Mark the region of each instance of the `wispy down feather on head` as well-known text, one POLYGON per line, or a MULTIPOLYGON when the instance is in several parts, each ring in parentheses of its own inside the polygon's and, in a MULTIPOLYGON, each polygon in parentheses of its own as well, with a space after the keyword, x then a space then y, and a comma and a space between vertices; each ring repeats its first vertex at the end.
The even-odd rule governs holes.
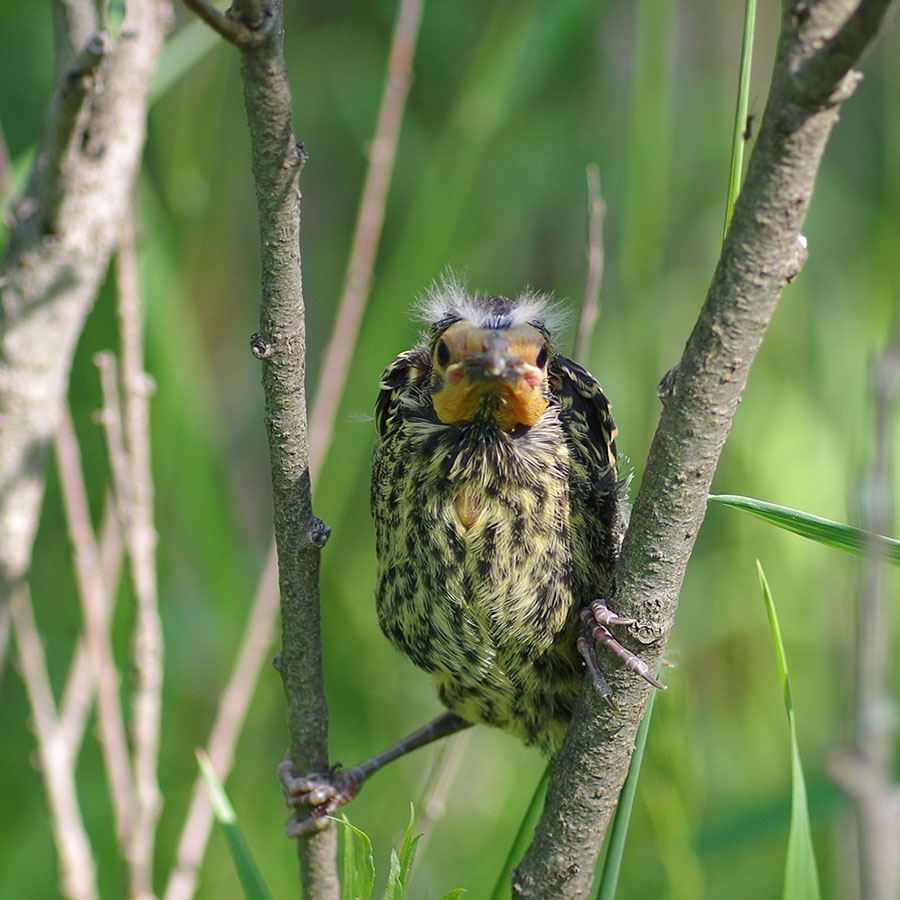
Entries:
POLYGON ((433 330, 442 331, 452 322, 463 319, 480 328, 493 329, 508 328, 522 324, 532 324, 546 334, 555 336, 568 322, 567 312, 550 295, 527 289, 512 299, 497 296, 481 295, 470 290, 464 281, 451 271, 443 274, 430 285, 417 305, 417 317, 431 326, 433 330))

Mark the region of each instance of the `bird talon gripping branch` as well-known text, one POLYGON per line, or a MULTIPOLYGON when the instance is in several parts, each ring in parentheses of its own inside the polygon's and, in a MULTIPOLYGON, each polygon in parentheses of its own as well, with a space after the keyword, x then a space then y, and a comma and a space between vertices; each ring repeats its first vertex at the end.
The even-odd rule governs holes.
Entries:
POLYGON ((279 766, 278 772, 286 802, 296 813, 309 812, 306 819, 291 818, 286 827, 287 836, 295 837, 328 827, 328 818, 339 807, 351 801, 358 791, 363 779, 357 777, 355 769, 342 770, 338 764, 323 772, 318 772, 295 777, 290 759, 283 759, 279 766))

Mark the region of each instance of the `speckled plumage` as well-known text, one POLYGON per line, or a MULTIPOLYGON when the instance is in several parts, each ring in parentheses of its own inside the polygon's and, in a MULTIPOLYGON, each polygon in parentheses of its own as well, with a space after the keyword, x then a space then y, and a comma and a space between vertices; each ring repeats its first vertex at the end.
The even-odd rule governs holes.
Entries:
MULTIPOLYGON (((417 665, 432 675, 439 698, 456 715, 503 728, 550 754, 560 747, 581 683, 585 665, 576 648, 580 609, 606 593, 623 532, 614 443, 615 429, 608 403, 594 378, 577 364, 554 353, 545 319, 546 301, 530 293, 514 301, 496 297, 469 297, 453 283, 433 292, 426 306, 432 325, 423 345, 399 355, 384 371, 376 411, 379 438, 374 457, 371 500, 375 523, 378 564, 375 594, 379 623, 390 640, 417 665), (453 380, 468 377, 438 364, 449 328, 462 322, 453 332, 485 343, 522 331, 529 358, 522 366, 548 405, 533 424, 501 427, 498 406, 505 403, 485 373, 470 378, 481 390, 461 421, 441 422, 433 402, 453 380)), ((503 382, 514 395, 518 369, 503 382)), ((474 371, 471 355, 458 364, 474 371)))

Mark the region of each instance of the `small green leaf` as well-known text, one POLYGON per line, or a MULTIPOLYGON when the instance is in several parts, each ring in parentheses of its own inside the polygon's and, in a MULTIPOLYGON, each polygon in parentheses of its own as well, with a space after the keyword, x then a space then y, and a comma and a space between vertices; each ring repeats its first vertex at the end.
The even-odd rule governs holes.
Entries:
POLYGON ((462 894, 467 892, 464 888, 458 888, 450 891, 443 895, 439 900, 459 900, 462 894))
POLYGON ((250 900, 271 900, 271 895, 255 863, 238 824, 235 812, 222 785, 218 779, 207 755, 202 749, 196 749, 196 755, 201 772, 206 783, 214 813, 222 827, 246 898, 250 900))
POLYGON ((755 26, 756 0, 745 0, 745 8, 738 94, 735 113, 730 170, 723 239, 727 234, 736 201, 740 191, 744 150, 746 140, 745 133, 747 118, 754 30, 755 26))
POLYGON ((773 599, 761 564, 757 559, 757 567, 776 651, 784 703, 790 729, 792 785, 792 809, 785 868, 783 900, 820 900, 820 891, 809 816, 804 774, 799 750, 786 656, 773 599))
POLYGON ((370 839, 365 833, 351 824, 344 814, 335 821, 344 826, 340 865, 341 869, 341 900, 369 900, 374 886, 375 874, 374 858, 370 839))
POLYGON ((393 848, 391 852, 391 866, 383 900, 401 900, 405 896, 416 848, 421 836, 414 833, 415 821, 414 807, 410 803, 410 816, 408 825, 398 854, 393 848))
POLYGON ((790 508, 747 497, 735 495, 709 495, 708 500, 744 510, 772 524, 806 538, 840 550, 864 557, 870 557, 900 566, 900 541, 790 508))

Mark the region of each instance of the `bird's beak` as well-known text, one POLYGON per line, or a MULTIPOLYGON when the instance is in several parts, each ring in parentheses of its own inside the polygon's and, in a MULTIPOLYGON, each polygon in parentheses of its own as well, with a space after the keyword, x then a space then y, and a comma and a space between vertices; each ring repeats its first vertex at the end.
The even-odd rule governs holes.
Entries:
POLYGON ((502 332, 492 331, 485 336, 481 350, 465 357, 460 364, 460 371, 472 382, 496 382, 515 385, 523 374, 526 365, 521 358, 509 350, 509 340, 502 332))
POLYGON ((458 361, 447 366, 443 373, 443 385, 432 395, 435 411, 442 422, 455 424, 470 421, 477 413, 489 395, 493 397, 493 416, 504 430, 511 431, 520 424, 530 426, 536 423, 548 405, 544 389, 546 374, 543 369, 526 361, 521 354, 526 347, 535 355, 544 338, 533 329, 477 329, 470 326, 445 333, 445 339, 454 342, 458 361))

